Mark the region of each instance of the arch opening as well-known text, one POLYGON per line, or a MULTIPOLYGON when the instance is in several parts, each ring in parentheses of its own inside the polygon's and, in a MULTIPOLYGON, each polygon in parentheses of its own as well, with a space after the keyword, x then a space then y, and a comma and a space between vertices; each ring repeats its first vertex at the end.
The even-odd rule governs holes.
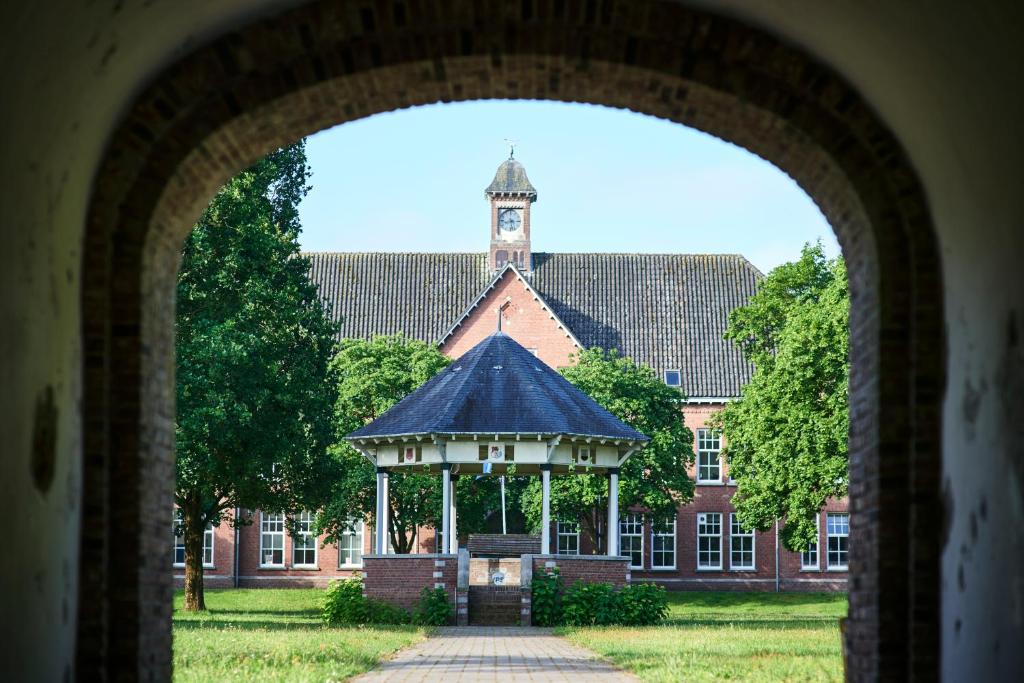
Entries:
POLYGON ((478 99, 543 99, 594 103, 642 112, 708 132, 765 158, 790 175, 819 206, 836 233, 848 263, 851 289, 850 473, 851 538, 858 550, 850 567, 849 674, 856 679, 935 672, 938 660, 939 527, 940 402, 943 383, 941 286, 934 235, 920 186, 896 141, 849 85, 810 57, 738 22, 681 7, 645 0, 600 17, 571 17, 560 3, 539 2, 536 13, 516 19, 456 9, 454 0, 437 0, 422 17, 380 13, 368 3, 357 26, 339 6, 315 2, 249 27, 197 51, 159 77, 138 100, 109 146, 92 198, 84 254, 85 430, 84 507, 78 617, 78 670, 83 678, 98 672, 170 677, 170 578, 166 570, 166 516, 173 486, 173 291, 181 243, 211 195, 227 178, 271 150, 318 130, 381 112, 432 102, 478 99), (109 552, 115 527, 120 550, 109 552))

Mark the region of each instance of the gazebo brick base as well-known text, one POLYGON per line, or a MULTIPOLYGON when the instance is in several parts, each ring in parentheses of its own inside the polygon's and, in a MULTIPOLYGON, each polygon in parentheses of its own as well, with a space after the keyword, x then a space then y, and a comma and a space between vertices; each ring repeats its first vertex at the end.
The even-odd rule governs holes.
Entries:
POLYGON ((579 580, 589 583, 608 583, 618 588, 629 583, 631 579, 628 556, 583 555, 577 556, 555 555, 524 555, 521 560, 521 624, 528 627, 532 622, 532 595, 530 587, 534 572, 543 572, 557 567, 565 587, 579 580))
POLYGON ((363 557, 363 589, 365 597, 384 602, 396 607, 411 611, 419 604, 422 589, 441 587, 447 592, 452 609, 452 624, 456 623, 455 617, 458 600, 458 557, 454 554, 426 554, 394 555, 367 555, 363 557))

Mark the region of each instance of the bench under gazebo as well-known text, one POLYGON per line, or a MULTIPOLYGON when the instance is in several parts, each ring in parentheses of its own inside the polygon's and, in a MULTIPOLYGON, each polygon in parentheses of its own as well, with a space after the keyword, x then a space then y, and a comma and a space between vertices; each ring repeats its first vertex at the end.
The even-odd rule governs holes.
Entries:
MULTIPOLYGON (((444 587, 457 603, 460 624, 467 615, 469 552, 459 553, 454 478, 460 475, 510 474, 542 477, 542 520, 539 555, 522 555, 521 587, 526 591, 533 568, 558 566, 565 580, 584 577, 620 585, 628 581, 628 558, 618 554, 618 478, 621 465, 649 439, 618 419, 508 336, 498 330, 378 418, 345 438, 377 467, 377 493, 374 553, 364 558, 364 588, 368 596, 410 608, 424 586, 444 587), (609 484, 607 556, 559 556, 551 555, 550 476, 580 474, 605 473, 609 484), (412 468, 421 473, 437 473, 442 479, 443 512, 440 533, 444 552, 437 554, 400 555, 387 553, 388 473, 412 468)), ((523 596, 524 622, 528 622, 528 596, 523 596)))

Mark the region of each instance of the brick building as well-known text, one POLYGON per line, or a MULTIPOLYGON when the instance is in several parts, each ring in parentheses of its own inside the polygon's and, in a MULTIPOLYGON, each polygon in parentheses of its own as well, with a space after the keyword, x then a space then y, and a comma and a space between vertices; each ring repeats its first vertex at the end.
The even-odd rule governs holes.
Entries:
MULTIPOLYGON (((485 253, 311 253, 311 274, 347 338, 400 333, 436 344, 450 357, 459 357, 493 332, 499 312, 503 331, 553 368, 568 365, 577 350, 594 346, 613 349, 651 367, 686 396, 685 418, 695 437, 695 500, 679 509, 674 519, 654 520, 638 511, 620 518, 620 552, 631 557, 631 578, 655 581, 676 589, 754 590, 845 590, 849 525, 846 501, 830 501, 819 515, 819 545, 806 553, 795 553, 778 546, 776 530, 748 533, 736 522, 730 501, 735 489, 718 457, 722 439, 705 425, 712 414, 738 395, 753 370, 734 346, 722 338, 730 311, 748 301, 762 275, 740 255, 551 253, 533 251, 530 210, 538 195, 521 164, 511 157, 500 165, 485 193, 490 209, 489 251, 485 253)), ((359 570, 371 546, 371 532, 361 525, 340 544, 321 547, 318 539, 300 532, 312 519, 299 519, 300 535, 292 538, 279 515, 255 512, 252 525, 233 530, 227 523, 206 533, 205 572, 207 586, 276 586, 319 585, 359 570)), ((554 525, 552 546, 567 554, 592 552, 576 526, 567 520, 554 525)), ((420 529, 416 546, 422 553, 435 551, 434 530, 420 529)), ((175 540, 175 561, 184 561, 179 539, 175 540)))

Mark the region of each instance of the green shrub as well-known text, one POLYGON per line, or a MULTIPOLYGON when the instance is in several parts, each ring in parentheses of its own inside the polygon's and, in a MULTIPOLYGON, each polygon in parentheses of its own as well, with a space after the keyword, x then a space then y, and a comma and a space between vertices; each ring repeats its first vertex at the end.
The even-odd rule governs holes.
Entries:
POLYGON ((377 600, 366 599, 363 595, 363 588, 361 579, 353 578, 331 582, 327 589, 322 615, 325 622, 329 625, 400 624, 410 623, 410 616, 406 611, 377 600))
POLYGON ((562 617, 560 599, 562 581, 557 567, 533 575, 531 583, 531 600, 532 624, 539 626, 554 626, 560 624, 562 617))
POLYGON ((409 624, 412 620, 410 613, 405 610, 391 605, 382 601, 371 599, 366 599, 366 607, 367 617, 363 624, 382 625, 390 625, 409 624))
POLYGON ((585 583, 578 579, 566 590, 562 600, 562 612, 564 624, 578 626, 601 625, 616 624, 619 610, 619 594, 610 583, 585 583))
POLYGON ((661 586, 649 583, 637 583, 625 586, 618 592, 618 607, 616 619, 616 623, 627 625, 652 625, 660 622, 668 615, 668 602, 666 590, 661 586))
POLYGON ((413 622, 420 625, 433 626, 440 626, 447 625, 451 619, 452 613, 448 595, 444 588, 438 587, 434 588, 424 587, 421 593, 419 604, 413 616, 413 622))
POLYGON ((323 612, 323 620, 330 625, 341 625, 362 624, 367 622, 367 600, 362 594, 362 580, 353 578, 330 582, 327 589, 323 612))

